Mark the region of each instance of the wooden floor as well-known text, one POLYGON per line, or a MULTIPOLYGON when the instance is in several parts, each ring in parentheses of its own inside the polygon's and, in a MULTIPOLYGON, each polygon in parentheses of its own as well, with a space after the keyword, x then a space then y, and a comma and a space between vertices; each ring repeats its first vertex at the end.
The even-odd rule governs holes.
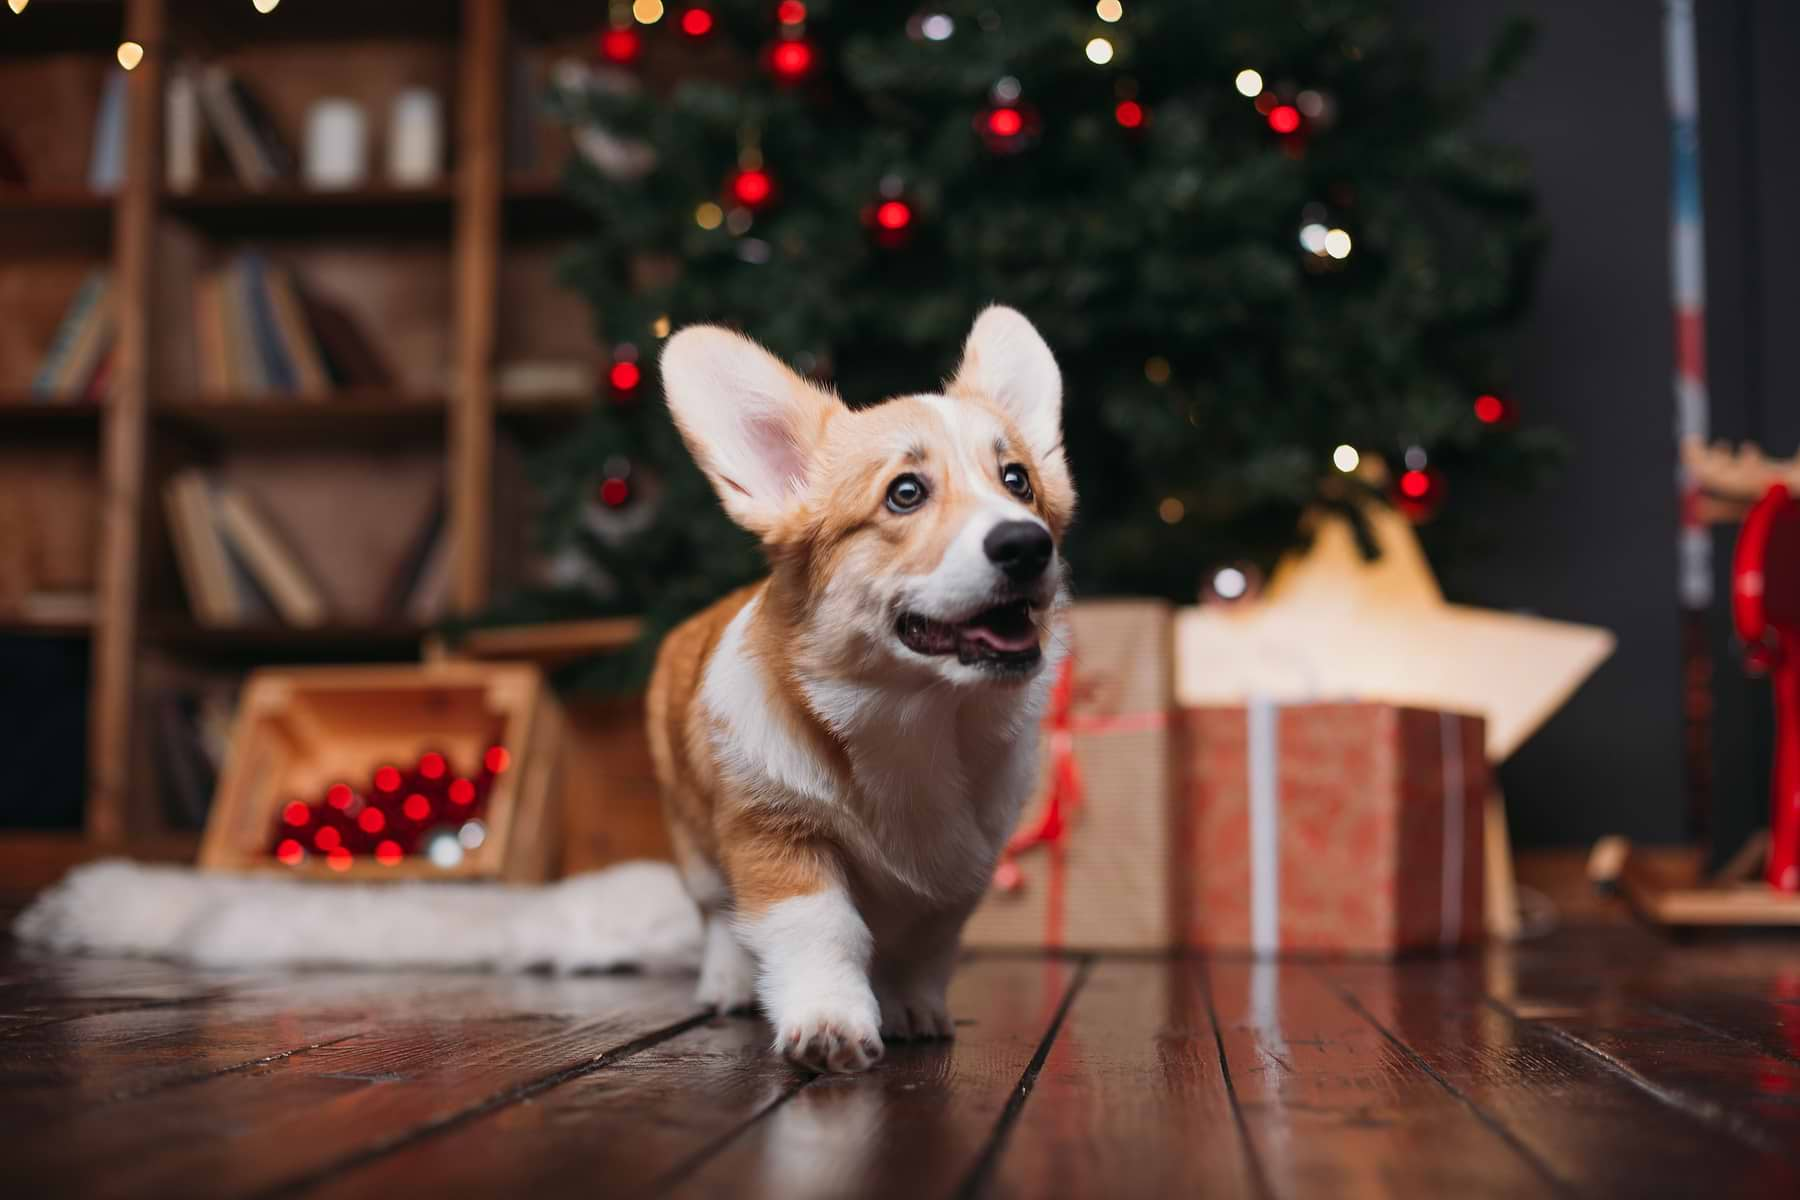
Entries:
POLYGON ((1631 927, 1567 931, 1513 950, 1392 966, 1222 960, 975 958, 961 967, 952 994, 960 1032, 954 1045, 899 1046, 866 1078, 809 1077, 769 1058, 758 1022, 697 1016, 685 980, 353 974, 204 973, 142 961, 0 958, 0 1196, 448 1197, 812 1196, 1800 1196, 1800 940, 1665 943, 1631 927))

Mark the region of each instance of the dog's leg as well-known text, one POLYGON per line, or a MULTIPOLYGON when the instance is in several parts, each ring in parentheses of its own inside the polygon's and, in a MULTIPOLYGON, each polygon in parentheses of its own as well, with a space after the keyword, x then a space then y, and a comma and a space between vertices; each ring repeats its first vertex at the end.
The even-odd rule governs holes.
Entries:
POLYGON ((879 1009, 868 979, 873 937, 844 885, 843 876, 828 851, 776 839, 746 838, 731 845, 727 867, 737 904, 737 932, 758 960, 757 997, 775 1030, 775 1049, 798 1063, 818 1071, 851 1072, 864 1070, 882 1057, 884 1050, 879 1031, 879 1009))
POLYGON ((966 909, 951 913, 931 916, 909 931, 903 942, 890 954, 884 950, 876 987, 881 1014, 881 1032, 885 1038, 953 1038, 954 1029, 945 998, 960 944, 961 931, 969 913, 966 909))
POLYGON ((754 1002, 755 972, 754 962, 732 930, 729 917, 722 911, 712 910, 705 913, 705 940, 696 1000, 701 1006, 710 1006, 722 1013, 751 1009, 754 1002))

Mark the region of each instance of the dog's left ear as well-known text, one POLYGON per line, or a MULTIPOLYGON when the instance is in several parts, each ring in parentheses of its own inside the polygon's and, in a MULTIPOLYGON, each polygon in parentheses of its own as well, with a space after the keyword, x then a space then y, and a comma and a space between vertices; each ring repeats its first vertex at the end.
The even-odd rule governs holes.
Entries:
POLYGON ((1038 457, 1060 456, 1062 393, 1061 375, 1050 349, 1031 323, 1015 309, 996 305, 985 310, 977 319, 965 344, 961 363, 950 385, 951 392, 969 392, 984 397, 1004 411, 1019 428, 1038 457))

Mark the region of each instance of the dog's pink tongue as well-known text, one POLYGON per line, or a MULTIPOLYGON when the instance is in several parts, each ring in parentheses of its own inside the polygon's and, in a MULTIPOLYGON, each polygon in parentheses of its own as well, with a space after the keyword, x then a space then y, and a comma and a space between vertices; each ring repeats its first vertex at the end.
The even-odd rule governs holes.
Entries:
POLYGON ((1027 626, 1019 633, 1005 633, 984 625, 967 625, 962 630, 962 636, 969 641, 988 646, 1001 652, 1016 652, 1030 649, 1037 642, 1036 631, 1027 626))

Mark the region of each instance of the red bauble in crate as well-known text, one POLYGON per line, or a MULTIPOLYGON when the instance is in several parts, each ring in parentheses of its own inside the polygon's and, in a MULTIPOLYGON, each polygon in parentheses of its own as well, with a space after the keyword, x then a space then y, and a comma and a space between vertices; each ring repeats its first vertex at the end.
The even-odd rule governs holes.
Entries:
POLYGON ((1769 885, 1785 892, 1800 892, 1800 507, 1782 485, 1772 486, 1746 517, 1733 558, 1732 597, 1734 624, 1748 651, 1751 667, 1768 671, 1774 686, 1776 727, 1769 852, 1766 875, 1769 885))

